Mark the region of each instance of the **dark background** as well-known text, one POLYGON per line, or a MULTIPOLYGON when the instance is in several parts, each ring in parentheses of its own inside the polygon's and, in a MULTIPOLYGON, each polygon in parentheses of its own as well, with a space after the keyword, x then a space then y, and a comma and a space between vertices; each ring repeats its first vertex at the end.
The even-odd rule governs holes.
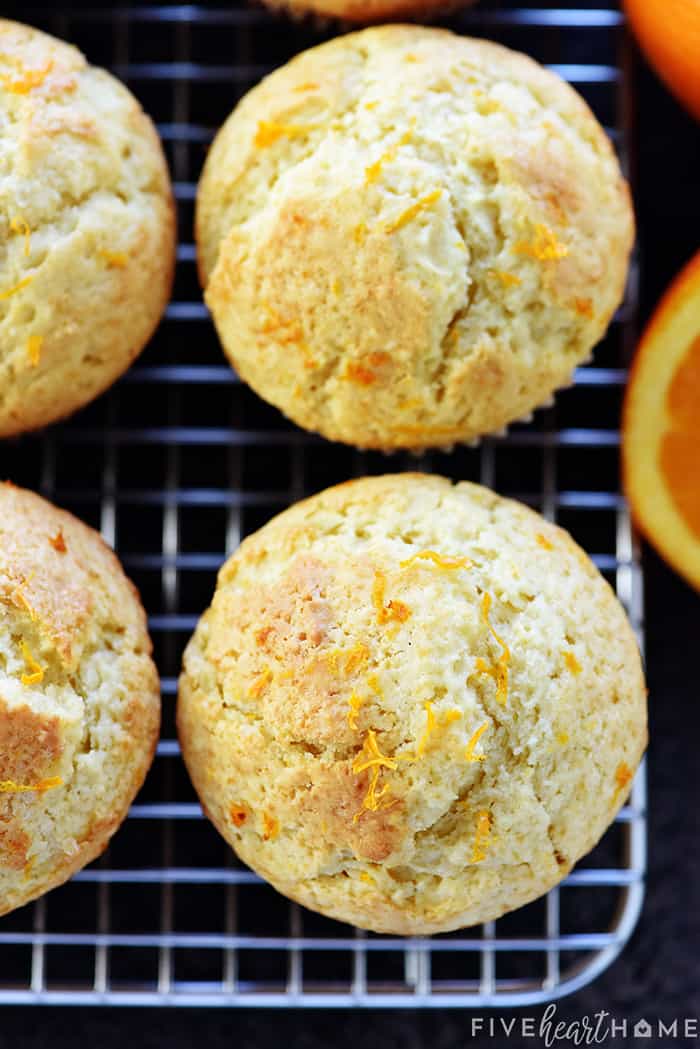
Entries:
MULTIPOLYGON (((700 720, 698 716, 697 645, 700 638, 700 599, 645 546, 647 656, 650 703, 649 781, 650 785, 649 868, 646 902, 636 931, 620 958, 591 986, 559 1003, 559 1017, 571 1019, 603 1009, 621 1018, 699 1016, 700 1007, 700 720)), ((301 1049, 323 1046, 411 1049, 506 1044, 504 1040, 469 1039, 469 1011, 441 1010, 433 1012, 331 1012, 202 1010, 5 1008, 0 1015, 0 1049, 91 1045, 106 1049, 128 1039, 138 1046, 184 1046, 205 1038, 207 1048, 276 1049, 285 1042, 301 1049)), ((642 261, 642 320, 646 319, 665 286, 700 245, 700 133, 697 125, 672 99, 643 61, 636 55, 637 107, 637 140, 636 205, 642 261)), ((646 1044, 617 1038, 612 1045, 646 1044)), ((542 1009, 526 1009, 522 1012, 538 1017, 542 1009)))

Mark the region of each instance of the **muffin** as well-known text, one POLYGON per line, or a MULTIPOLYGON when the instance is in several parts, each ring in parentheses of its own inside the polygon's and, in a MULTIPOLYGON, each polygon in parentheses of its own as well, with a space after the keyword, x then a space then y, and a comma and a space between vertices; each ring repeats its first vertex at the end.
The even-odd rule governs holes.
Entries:
POLYGON ((31 28, 0 19, 0 120, 4 142, 0 170, 0 387, 0 437, 35 429, 75 411, 107 388, 135 359, 154 331, 170 294, 175 256, 175 215, 167 167, 154 127, 130 92, 107 72, 91 67, 77 49, 31 28))
POLYGON ((265 6, 274 10, 286 10, 295 15, 312 13, 323 18, 335 18, 349 21, 370 23, 398 17, 417 16, 428 17, 441 15, 461 7, 469 6, 475 0, 263 0, 265 6))
POLYGON ((376 932, 425 935, 493 919, 549 890, 596 843, 627 796, 646 742, 646 698, 639 651, 623 610, 606 582, 568 534, 525 507, 475 485, 416 474, 362 479, 332 488, 287 510, 245 541, 220 571, 215 597, 186 649, 179 691, 178 728, 184 758, 205 812, 242 859, 281 892, 316 911, 376 932))
POLYGON ((158 676, 150 656, 151 647, 141 602, 114 555, 93 530, 34 494, 3 482, 0 486, 0 648, 2 659, 0 675, 0 914, 6 913, 63 882, 102 852, 122 820, 152 761, 158 733, 160 709, 158 676))
POLYGON ((603 334, 623 292, 634 227, 628 192, 608 139, 580 97, 567 84, 526 57, 489 42, 420 27, 386 26, 344 36, 300 55, 245 95, 219 133, 208 157, 198 191, 196 230, 201 281, 225 352, 244 380, 301 426, 360 447, 384 449, 442 446, 473 439, 522 417, 566 383, 603 334))

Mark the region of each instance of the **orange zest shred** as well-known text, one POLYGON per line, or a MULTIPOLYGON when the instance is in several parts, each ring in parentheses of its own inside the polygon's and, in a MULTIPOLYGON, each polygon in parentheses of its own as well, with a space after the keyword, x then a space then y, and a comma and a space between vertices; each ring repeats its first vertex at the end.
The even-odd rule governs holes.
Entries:
POLYGON ((248 811, 244 806, 232 804, 230 808, 229 812, 232 823, 237 827, 241 827, 246 821, 248 817, 248 811))
POLYGON ((429 207, 441 197, 442 193, 442 189, 436 189, 417 200, 394 219, 386 223, 384 227, 385 232, 391 233, 396 231, 411 221, 422 211, 429 207))
POLYGON ((39 663, 35 660, 29 647, 23 639, 20 643, 21 651, 29 673, 25 673, 21 675, 21 683, 26 686, 31 686, 42 682, 44 677, 44 670, 39 663))
POLYGON ((384 694, 376 674, 369 674, 366 679, 366 683, 373 693, 380 698, 383 698, 384 694))
POLYGON ((349 727, 353 730, 358 730, 357 716, 361 708, 366 703, 366 698, 359 695, 353 690, 348 700, 348 709, 347 719, 349 727))
POLYGON ((444 729, 462 717, 462 711, 457 709, 451 709, 443 712, 438 719, 435 715, 432 702, 426 700, 424 707, 426 714, 426 722, 424 730, 416 744, 414 753, 409 751, 397 755, 396 761, 415 762, 421 759, 427 750, 430 738, 444 729))
POLYGON ((496 684, 496 698, 502 705, 506 703, 508 692, 510 652, 508 647, 496 632, 490 622, 489 615, 492 602, 491 595, 487 592, 483 594, 481 611, 482 618, 493 638, 501 647, 502 651, 496 664, 489 665, 486 661, 480 658, 476 659, 475 668, 477 673, 485 674, 493 678, 496 684))
POLYGON ((32 367, 35 368, 39 366, 41 359, 41 353, 44 340, 42 335, 30 335, 27 339, 26 348, 27 356, 32 367))
POLYGON ((574 309, 576 313, 587 318, 592 319, 594 315, 592 300, 589 298, 576 298, 574 301, 574 309))
POLYGON ((428 701, 424 703, 424 707, 426 714, 426 722, 424 730, 416 745, 416 757, 418 758, 422 756, 427 748, 430 737, 434 731, 436 726, 436 721, 433 709, 433 704, 428 701))
POLYGON ((472 763, 485 761, 485 754, 475 754, 474 751, 481 737, 488 728, 488 722, 484 722, 473 734, 469 740, 465 752, 465 757, 466 761, 472 763))
POLYGON ((23 589, 30 583, 36 573, 33 571, 18 584, 12 592, 12 597, 17 605, 18 603, 28 613, 31 620, 36 622, 37 614, 27 599, 23 589))
POLYGON ((405 603, 397 600, 391 600, 385 605, 384 600, 386 585, 386 575, 378 569, 375 574, 372 590, 372 599, 377 615, 378 624, 384 624, 392 620, 403 622, 409 618, 411 611, 405 603))
POLYGON ((564 650, 564 662, 571 673, 577 676, 582 671, 582 667, 574 652, 570 650, 564 650))
POLYGON ((55 535, 49 537, 49 542, 53 549, 60 553, 67 553, 67 547, 62 529, 59 529, 55 535))
POLYGON ((615 779, 619 789, 624 789, 631 781, 633 777, 633 772, 627 763, 623 761, 618 766, 615 773, 615 779))
POLYGON ((501 657, 496 665, 490 665, 481 659, 477 659, 476 664, 477 671, 492 677, 496 684, 497 691, 496 698, 501 705, 505 705, 508 692, 508 668, 501 655, 501 657))
POLYGON ((266 812, 264 812, 262 816, 263 826, 263 840, 268 841, 273 840, 278 837, 280 828, 278 819, 272 815, 266 812))
POLYGON ((492 821, 490 813, 485 810, 478 813, 474 838, 471 863, 479 863, 485 860, 487 856, 488 844, 491 831, 492 821))
POLYGON ((273 144, 281 138, 294 138, 303 137, 311 131, 318 129, 320 125, 316 123, 300 124, 290 124, 274 121, 259 120, 253 143, 256 148, 264 148, 273 144))
POLYGON ((555 233, 547 226, 543 224, 534 224, 534 238, 530 241, 517 241, 512 249, 515 254, 525 255, 541 261, 557 261, 567 256, 569 252, 567 245, 557 240, 555 233))
POLYGON ((20 784, 10 780, 4 780, 0 781, 0 793, 43 792, 61 786, 64 780, 60 777, 56 776, 40 780, 33 784, 20 784))
POLYGON ((388 785, 384 784, 380 790, 377 789, 380 775, 383 768, 393 770, 397 769, 397 761, 389 756, 382 753, 377 742, 375 732, 370 729, 365 736, 362 749, 355 757, 352 764, 352 771, 356 776, 366 770, 370 769, 370 778, 366 794, 363 800, 361 809, 353 817, 353 822, 357 822, 364 811, 377 811, 382 807, 381 802, 388 791, 388 785))
MULTIPOLYGON (((336 673, 341 672, 346 675, 351 675, 362 667, 369 660, 370 650, 363 642, 358 642, 350 648, 329 650, 323 657, 327 663, 330 670, 336 673)), ((308 667, 314 666, 313 661, 308 667)))
POLYGON ((399 563, 401 568, 407 568, 419 561, 427 561, 444 570, 454 570, 463 568, 467 569, 473 567, 473 563, 468 557, 454 558, 446 557, 432 550, 424 550, 399 563))
POLYGON ((569 742, 569 738, 570 738, 568 733, 562 731, 557 734, 557 741, 561 746, 565 745, 569 742))
POLYGON ((368 386, 374 383, 377 377, 375 372, 358 362, 349 361, 345 371, 345 378, 360 385, 368 386))
POLYGON ((273 626, 265 626, 255 631, 254 635, 255 641, 257 646, 261 647, 265 645, 267 639, 274 630, 273 626))
POLYGON ((266 668, 258 674, 249 689, 249 695, 254 698, 258 698, 274 677, 270 668, 266 668))
POLYGON ((397 768, 396 760, 382 753, 379 747, 374 730, 369 729, 364 739, 362 750, 354 757, 352 768, 353 774, 358 774, 370 768, 386 768, 392 770, 397 768))
POLYGON ((376 369, 391 362, 390 354, 378 351, 368 355, 367 357, 360 361, 349 361, 343 377, 360 385, 371 385, 378 379, 376 369))
POLYGON ((28 285, 33 280, 33 274, 30 274, 13 286, 0 293, 0 300, 4 300, 8 299, 16 294, 28 285))
MULTIPOLYGON (((393 161, 399 148, 409 142, 412 137, 413 131, 413 123, 410 128, 372 164, 365 168, 365 183, 372 183, 377 181, 384 166, 393 161)), ((366 103, 364 108, 369 108, 373 103, 366 103)))
POLYGON ((128 259, 127 254, 123 252, 113 252, 105 249, 101 249, 97 253, 107 262, 108 268, 117 268, 122 269, 126 267, 128 259))
POLYGON ((316 82, 308 81, 299 84, 295 86, 293 90, 296 92, 300 92, 313 91, 318 89, 320 85, 316 82))
POLYGON ((462 715, 462 711, 457 709, 452 709, 444 712, 442 716, 442 723, 446 726, 455 722, 456 721, 461 719, 462 715))
POLYGON ((10 221, 10 230, 24 237, 24 256, 28 258, 31 248, 31 231, 29 226, 25 219, 20 216, 16 216, 10 221))
POLYGON ((30 69, 22 65, 22 63, 8 55, 1 55, 0 59, 14 66, 17 72, 16 76, 6 73, 0 73, 0 83, 9 92, 19 95, 24 95, 42 84, 53 67, 53 61, 48 61, 41 67, 37 69, 30 69))
POLYGON ((285 320, 272 306, 266 305, 267 317, 259 330, 260 334, 269 335, 278 343, 282 345, 294 344, 298 346, 305 358, 303 367, 308 368, 313 368, 317 367, 317 361, 312 357, 310 349, 304 340, 304 332, 299 322, 295 319, 285 320))
POLYGON ((489 270, 490 274, 501 282, 504 287, 517 286, 521 284, 522 282, 521 278, 515 274, 501 270, 489 270))
POLYGON ((508 692, 508 665, 510 661, 510 652, 508 647, 494 629, 489 619, 492 602, 491 594, 485 592, 482 599, 482 618, 493 638, 501 647, 502 651, 498 661, 494 668, 494 676, 497 686, 497 699, 501 704, 505 704, 508 692))
POLYGON ((362 870, 359 875, 360 879, 364 882, 371 885, 376 885, 376 880, 369 872, 362 870))
POLYGON ((344 666, 344 670, 346 674, 352 673, 364 665, 369 657, 369 650, 367 646, 360 641, 345 654, 344 666))
POLYGON ((273 334, 279 331, 283 332, 277 337, 277 341, 286 343, 299 341, 303 336, 303 332, 298 322, 293 319, 289 320, 284 320, 276 309, 270 305, 266 303, 266 310, 267 316, 260 330, 264 334, 273 334))
POLYGON ((550 551, 554 549, 553 543, 546 537, 542 533, 537 533, 535 538, 539 546, 548 551, 550 551))

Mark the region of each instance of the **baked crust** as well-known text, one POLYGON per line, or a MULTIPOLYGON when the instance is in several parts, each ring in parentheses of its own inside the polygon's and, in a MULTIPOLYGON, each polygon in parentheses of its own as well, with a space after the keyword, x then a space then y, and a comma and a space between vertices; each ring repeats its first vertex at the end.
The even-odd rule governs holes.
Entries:
POLYGON ((94 530, 32 493, 5 483, 0 484, 0 843, 0 915, 57 886, 103 851, 110 837, 122 821, 151 764, 157 740, 160 715, 159 685, 140 599, 114 555, 94 530))
POLYGON ((0 243, 0 437, 35 429, 75 411, 110 386, 140 353, 160 320, 171 290, 175 258, 175 210, 166 162, 154 127, 130 92, 107 72, 88 65, 82 54, 70 45, 27 26, 0 19, 0 115, 4 159, 0 165, 0 243))
POLYGON ((221 570, 215 595, 186 650, 179 690, 178 727, 183 756, 206 813, 243 860, 286 895, 324 914, 379 932, 426 935, 492 919, 548 891, 596 843, 627 796, 646 742, 646 695, 639 653, 632 631, 612 590, 570 536, 528 509, 469 483, 451 484, 440 477, 404 474, 349 482, 296 505, 247 539, 221 570))
POLYGON ((622 296, 633 235, 633 218, 627 189, 609 141, 581 97, 562 80, 527 57, 490 42, 423 27, 385 26, 342 36, 298 56, 247 93, 221 129, 207 159, 198 192, 196 227, 200 277, 225 353, 245 381, 302 427, 361 447, 387 449, 443 446, 476 438, 520 418, 572 380, 573 371, 602 336, 622 296))

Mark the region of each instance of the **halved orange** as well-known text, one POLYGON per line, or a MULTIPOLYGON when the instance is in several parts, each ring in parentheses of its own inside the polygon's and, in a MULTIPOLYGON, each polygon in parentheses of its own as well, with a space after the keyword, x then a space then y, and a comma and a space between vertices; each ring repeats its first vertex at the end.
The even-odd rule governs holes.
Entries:
POLYGON ((635 522, 664 558, 695 587, 700 589, 700 255, 699 251, 676 278, 659 303, 643 336, 634 361, 624 403, 622 444, 623 478, 635 522))
POLYGON ((666 85, 695 116, 700 120, 700 0, 624 0, 624 8, 639 43, 649 61, 666 85))

